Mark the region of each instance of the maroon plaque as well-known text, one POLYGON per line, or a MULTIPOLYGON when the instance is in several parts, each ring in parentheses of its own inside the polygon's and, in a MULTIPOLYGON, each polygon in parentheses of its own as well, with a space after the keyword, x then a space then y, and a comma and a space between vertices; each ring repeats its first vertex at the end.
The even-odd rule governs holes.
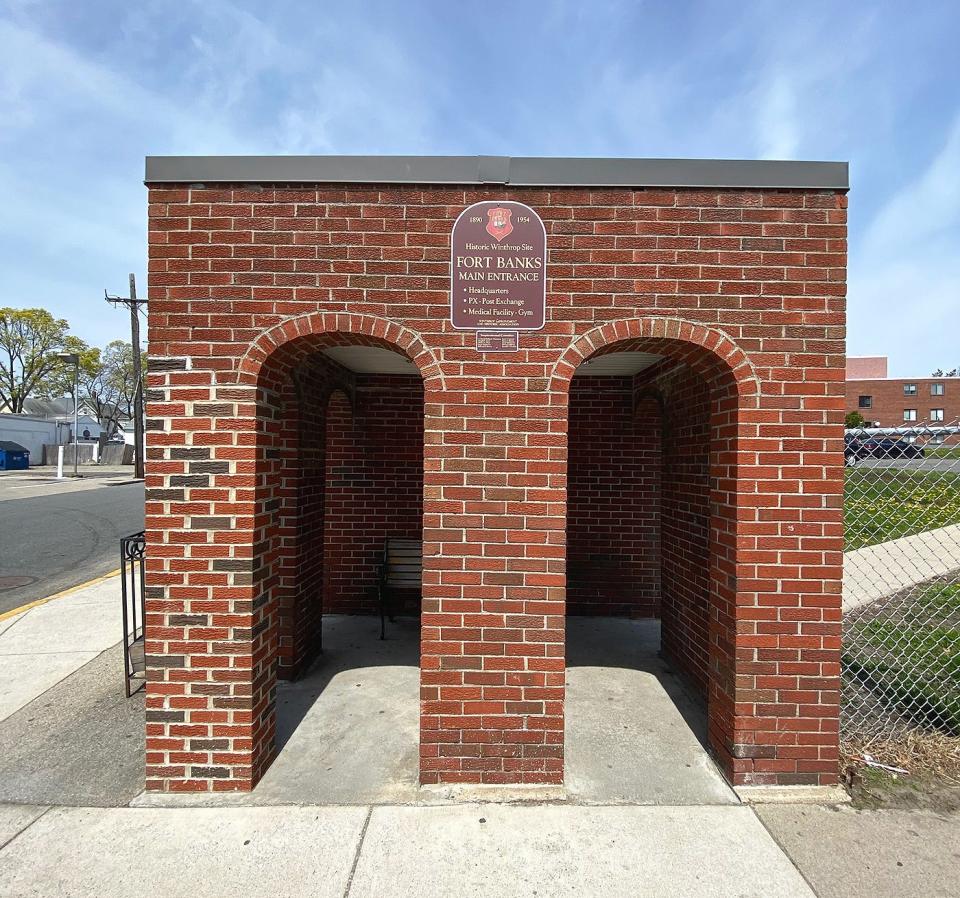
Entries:
POLYGON ((494 330, 540 330, 545 324, 546 236, 542 220, 530 207, 514 201, 485 201, 468 206, 454 222, 451 241, 452 273, 451 300, 451 318, 454 328, 494 330))
POLYGON ((517 351, 519 347, 519 336, 517 331, 476 331, 476 348, 477 352, 517 351))

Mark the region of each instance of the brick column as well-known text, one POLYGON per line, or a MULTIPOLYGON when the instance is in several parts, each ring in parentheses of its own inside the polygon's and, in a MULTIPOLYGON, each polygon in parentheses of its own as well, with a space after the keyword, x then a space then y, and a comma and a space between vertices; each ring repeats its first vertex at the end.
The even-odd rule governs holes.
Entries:
POLYGON ((175 791, 218 791, 248 789, 270 761, 273 737, 269 687, 276 653, 274 638, 252 562, 254 545, 256 405, 252 387, 214 386, 214 374, 181 358, 151 358, 148 401, 149 460, 146 486, 147 566, 146 624, 147 628, 147 788, 175 791))
POLYGON ((563 594, 565 434, 550 427, 551 407, 545 379, 510 376, 503 363, 486 365, 487 377, 446 377, 447 391, 427 397, 425 543, 422 655, 421 779, 422 783, 555 784, 562 783, 564 648, 563 594))

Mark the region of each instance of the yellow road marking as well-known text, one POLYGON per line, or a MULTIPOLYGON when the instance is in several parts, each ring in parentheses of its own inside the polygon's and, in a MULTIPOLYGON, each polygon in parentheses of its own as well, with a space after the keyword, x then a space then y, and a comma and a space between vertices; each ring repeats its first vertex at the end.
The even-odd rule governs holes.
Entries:
POLYGON ((34 601, 0 614, 0 622, 52 601, 66 596, 80 590, 104 581, 119 574, 121 569, 117 569, 106 574, 77 585, 47 597, 40 599, 34 601))

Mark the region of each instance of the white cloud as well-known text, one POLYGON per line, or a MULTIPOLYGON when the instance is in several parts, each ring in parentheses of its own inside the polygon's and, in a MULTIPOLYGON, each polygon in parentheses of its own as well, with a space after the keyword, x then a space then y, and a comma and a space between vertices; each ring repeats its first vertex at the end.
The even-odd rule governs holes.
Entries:
POLYGON ((146 198, 142 183, 143 157, 148 154, 232 154, 391 151, 391 143, 405 142, 410 152, 429 152, 427 90, 419 90, 419 71, 389 37, 373 35, 362 53, 351 58, 344 33, 317 15, 318 27, 327 36, 325 60, 308 41, 280 40, 270 25, 228 2, 201 3, 189 8, 164 3, 135 5, 95 53, 51 34, 51 21, 20 6, 10 20, 0 17, 0 178, 0 304, 42 304, 69 320, 82 337, 101 342, 123 335, 123 321, 100 310, 103 287, 123 286, 128 271, 137 271, 142 290, 145 286, 146 198), (156 52, 165 42, 168 53, 156 52))
POLYGON ((70 141, 71 134, 64 131, 64 125, 69 124, 85 137, 105 125, 109 129, 100 133, 99 140, 108 144, 112 141, 135 142, 161 132, 166 142, 176 146, 194 146, 197 152, 217 152, 216 147, 228 144, 243 152, 247 144, 237 132, 211 114, 216 110, 192 108, 144 88, 126 75, 85 58, 76 52, 17 25, 0 20, 0 51, 5 61, 0 73, 0 94, 5 102, 0 114, 20 122, 19 128, 5 127, 3 133, 5 142, 29 135, 32 140, 44 131, 52 138, 37 145, 39 153, 70 141))
POLYGON ((796 81, 783 73, 776 73, 764 88, 760 90, 757 105, 756 128, 760 159, 791 159, 796 157, 800 143, 801 122, 797 112, 796 81))
POLYGON ((947 131, 943 144, 924 169, 883 204, 867 226, 863 240, 851 250, 848 344, 851 352, 889 354, 894 369, 904 376, 920 376, 941 366, 954 367, 960 362, 960 163, 960 111, 947 131))
POLYGON ((923 171, 889 199, 872 220, 863 241, 863 252, 878 259, 888 254, 901 254, 908 248, 913 251, 922 250, 929 245, 950 238, 950 231, 960 226, 960 111, 948 130, 941 148, 923 171))

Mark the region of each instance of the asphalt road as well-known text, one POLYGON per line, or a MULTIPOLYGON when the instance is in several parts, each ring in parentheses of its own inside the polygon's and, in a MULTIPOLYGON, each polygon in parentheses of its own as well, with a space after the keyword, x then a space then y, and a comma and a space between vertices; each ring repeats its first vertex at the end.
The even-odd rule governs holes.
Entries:
POLYGON ((74 490, 52 488, 43 494, 0 500, 0 615, 4 612, 108 573, 119 567, 119 537, 142 530, 144 525, 144 487, 142 482, 112 485, 104 483, 93 488, 74 490), (12 588, 3 588, 3 577, 30 577, 29 583, 12 588))

